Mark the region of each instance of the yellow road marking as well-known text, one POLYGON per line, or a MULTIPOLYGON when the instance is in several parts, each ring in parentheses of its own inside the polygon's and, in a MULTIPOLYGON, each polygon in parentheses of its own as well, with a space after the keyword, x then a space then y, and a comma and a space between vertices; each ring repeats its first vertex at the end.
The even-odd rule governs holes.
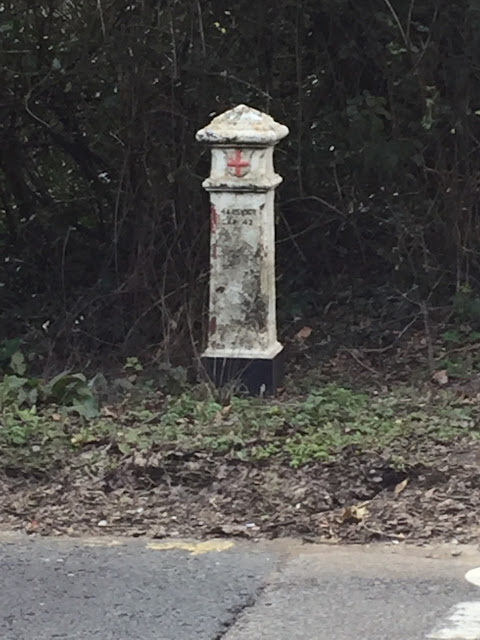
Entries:
POLYGON ((190 552, 193 556, 211 552, 220 552, 225 551, 233 547, 234 543, 230 541, 221 539, 217 540, 214 539, 201 542, 172 541, 160 542, 159 543, 153 542, 147 544, 148 549, 161 551, 172 550, 182 550, 190 552))

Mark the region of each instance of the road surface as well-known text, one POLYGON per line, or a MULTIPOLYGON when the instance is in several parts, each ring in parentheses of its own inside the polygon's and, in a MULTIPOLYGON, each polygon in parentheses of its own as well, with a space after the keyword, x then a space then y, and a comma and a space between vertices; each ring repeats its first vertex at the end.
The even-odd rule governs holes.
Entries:
POLYGON ((480 555, 476 549, 445 545, 437 548, 412 548, 392 545, 370 546, 364 548, 304 545, 294 542, 257 543, 221 540, 203 542, 96 539, 51 539, 1 534, 0 539, 0 640, 90 640, 103 639, 128 640, 339 640, 473 640, 480 639, 480 587, 465 580, 465 572, 480 565, 480 555))

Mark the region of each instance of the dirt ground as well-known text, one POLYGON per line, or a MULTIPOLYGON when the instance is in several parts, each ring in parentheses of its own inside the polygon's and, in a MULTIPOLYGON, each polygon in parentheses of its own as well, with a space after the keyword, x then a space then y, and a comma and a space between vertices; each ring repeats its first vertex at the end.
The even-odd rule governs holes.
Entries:
POLYGON ((480 445, 464 441, 452 449, 439 444, 428 468, 417 467, 405 472, 393 470, 377 455, 357 457, 344 450, 336 462, 311 464, 295 470, 270 460, 256 464, 200 455, 171 457, 160 462, 129 458, 112 473, 101 477, 75 479, 65 472, 47 483, 22 479, 4 478, 1 483, 0 508, 0 527, 4 530, 23 530, 44 535, 81 534, 163 537, 170 536, 233 536, 270 538, 296 536, 308 541, 334 541, 354 543, 393 540, 421 543, 434 540, 476 542, 480 531, 480 445))

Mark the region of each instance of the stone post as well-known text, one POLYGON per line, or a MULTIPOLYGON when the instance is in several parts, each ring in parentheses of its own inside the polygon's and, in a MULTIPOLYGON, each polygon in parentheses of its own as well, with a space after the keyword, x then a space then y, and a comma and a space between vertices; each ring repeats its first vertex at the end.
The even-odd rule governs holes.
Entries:
POLYGON ((209 144, 212 150, 211 175, 202 184, 210 194, 211 206, 211 261, 208 346, 202 357, 206 371, 217 386, 238 382, 253 395, 272 394, 281 380, 282 370, 282 345, 277 341, 276 320, 274 219, 274 192, 283 179, 273 171, 273 147, 289 133, 287 127, 276 123, 270 116, 244 105, 240 105, 219 116, 197 133, 197 140, 209 144))

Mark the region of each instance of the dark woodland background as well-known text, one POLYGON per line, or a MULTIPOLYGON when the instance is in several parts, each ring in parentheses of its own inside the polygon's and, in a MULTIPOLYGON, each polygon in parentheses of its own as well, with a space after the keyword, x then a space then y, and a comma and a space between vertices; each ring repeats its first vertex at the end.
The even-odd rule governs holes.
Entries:
POLYGON ((195 142, 195 132, 217 114, 241 102, 265 111, 290 128, 290 136, 276 148, 276 170, 285 178, 277 199, 277 259, 279 328, 286 333, 296 321, 323 313, 334 298, 354 306, 359 297, 373 299, 376 313, 403 314, 396 300, 424 309, 464 305, 473 321, 480 318, 480 216, 480 0, 275 0, 223 2, 218 0, 17 0, 0 2, 0 341, 22 339, 47 370, 61 365, 82 367, 134 355, 153 361, 188 362, 201 347, 205 335, 208 274, 208 205, 200 183, 209 173, 209 150, 195 142))

